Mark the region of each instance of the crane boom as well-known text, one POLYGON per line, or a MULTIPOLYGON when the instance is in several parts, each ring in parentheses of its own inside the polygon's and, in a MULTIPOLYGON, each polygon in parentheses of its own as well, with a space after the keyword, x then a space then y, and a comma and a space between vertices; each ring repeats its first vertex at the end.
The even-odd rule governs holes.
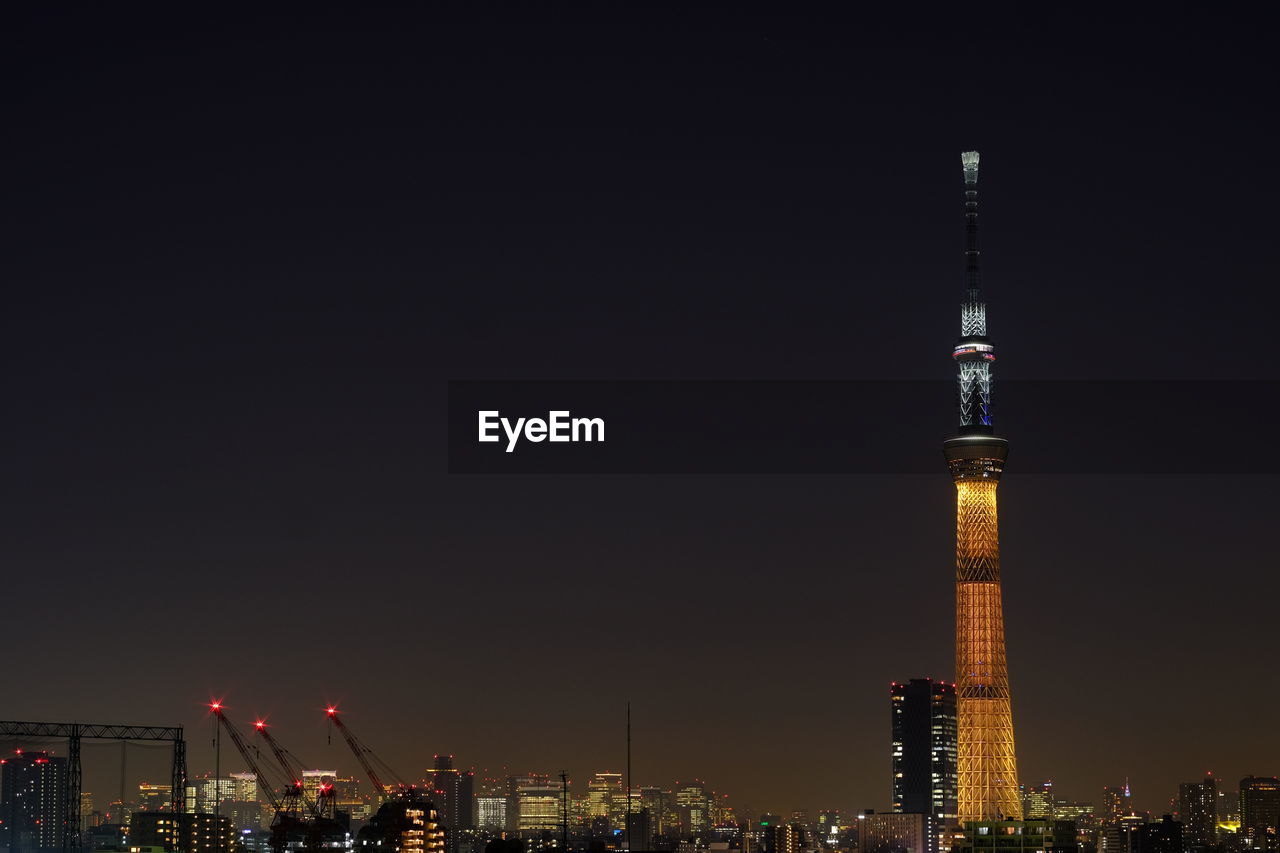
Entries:
POLYGON ((291 787, 286 796, 300 799, 313 816, 319 817, 320 814, 316 804, 310 797, 306 796, 299 770, 295 768, 290 760, 287 752, 269 732, 264 721, 259 720, 255 724, 256 731, 268 744, 276 759, 290 781, 291 787))
POLYGON ((335 707, 330 706, 326 710, 328 718, 337 727, 360 764, 379 797, 385 798, 389 795, 387 788, 373 767, 368 758, 369 749, 365 748, 340 718, 335 707))
POLYGON ((264 794, 275 811, 279 812, 281 807, 280 799, 261 771, 239 732, 225 715, 222 708, 221 703, 214 703, 210 705, 211 711, 233 742, 240 755, 255 777, 259 787, 264 794))

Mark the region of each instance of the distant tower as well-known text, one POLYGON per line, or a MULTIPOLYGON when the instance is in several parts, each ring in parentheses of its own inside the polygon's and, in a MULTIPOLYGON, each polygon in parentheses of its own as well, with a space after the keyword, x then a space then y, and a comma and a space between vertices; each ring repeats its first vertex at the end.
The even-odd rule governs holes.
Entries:
POLYGON ((995 351, 987 336, 986 313, 980 287, 977 202, 978 152, 961 154, 965 184, 966 248, 966 297, 961 307, 961 336, 953 354, 959 369, 959 433, 944 443, 944 451, 957 491, 957 610, 956 635, 958 738, 958 812, 960 824, 970 821, 1021 820, 1022 812, 1017 776, 1010 692, 1006 660, 1000 574, 996 491, 1007 454, 1007 441, 994 435, 991 412, 991 368, 995 351))

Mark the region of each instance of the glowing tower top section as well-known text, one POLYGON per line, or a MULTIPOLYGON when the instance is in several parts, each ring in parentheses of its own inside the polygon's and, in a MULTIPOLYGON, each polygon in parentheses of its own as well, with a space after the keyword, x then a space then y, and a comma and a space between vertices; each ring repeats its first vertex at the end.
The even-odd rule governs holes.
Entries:
POLYGON ((977 191, 979 152, 972 151, 961 154, 965 185, 966 259, 965 266, 966 292, 961 307, 961 335, 953 353, 959 369, 959 435, 993 435, 991 408, 991 366, 995 359, 994 348, 987 336, 986 306, 981 293, 980 254, 978 235, 978 202, 977 191))

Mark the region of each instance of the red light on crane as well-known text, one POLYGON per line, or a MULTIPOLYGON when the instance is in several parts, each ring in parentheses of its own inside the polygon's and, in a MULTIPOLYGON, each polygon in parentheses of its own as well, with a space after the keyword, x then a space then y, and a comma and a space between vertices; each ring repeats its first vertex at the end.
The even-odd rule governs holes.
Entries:
POLYGON ((335 706, 329 706, 326 710, 328 715, 332 716, 336 714, 337 710, 335 706))

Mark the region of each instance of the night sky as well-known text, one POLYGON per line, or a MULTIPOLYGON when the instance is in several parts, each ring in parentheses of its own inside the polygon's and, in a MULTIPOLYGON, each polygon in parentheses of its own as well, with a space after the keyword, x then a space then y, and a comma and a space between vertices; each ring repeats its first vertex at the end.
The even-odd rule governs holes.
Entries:
MULTIPOLYGON (((637 784, 700 778, 748 809, 889 807, 889 681, 953 675, 953 490, 937 443, 919 447, 937 476, 471 476, 445 473, 446 381, 453 379, 950 379, 963 280, 962 149, 980 149, 984 279, 999 379, 1280 379, 1273 338, 1278 316, 1274 48, 1262 21, 1213 15, 1094 15, 1071 6, 987 16, 957 4, 887 17, 634 4, 459 4, 435 11, 382 8, 268 16, 178 5, 146 12, 113 6, 11 11, 7 23, 3 474, 4 680, 0 718, 189 725, 192 772, 212 766, 203 702, 224 695, 235 719, 270 713, 282 740, 311 764, 356 770, 341 744, 325 745, 322 704, 340 701, 351 726, 406 777, 447 751, 463 766, 584 774, 623 766, 623 703, 633 701, 637 784)), ((1021 774, 1084 800, 1129 776, 1138 807, 1162 812, 1180 780, 1280 773, 1275 476, 1162 476, 1018 476, 1018 424, 1000 416, 1014 450, 1001 495, 1007 629, 1021 774)), ((1081 441, 1106 441, 1106 414, 1074 402, 1044 416, 1078 421, 1081 441)), ((1213 454, 1233 447, 1195 402, 1168 428, 1211 437, 1213 454)), ((118 785, 115 753, 99 747, 85 773, 89 790, 118 785)), ((954 411, 938 407, 937 439, 952 430, 954 411)))

